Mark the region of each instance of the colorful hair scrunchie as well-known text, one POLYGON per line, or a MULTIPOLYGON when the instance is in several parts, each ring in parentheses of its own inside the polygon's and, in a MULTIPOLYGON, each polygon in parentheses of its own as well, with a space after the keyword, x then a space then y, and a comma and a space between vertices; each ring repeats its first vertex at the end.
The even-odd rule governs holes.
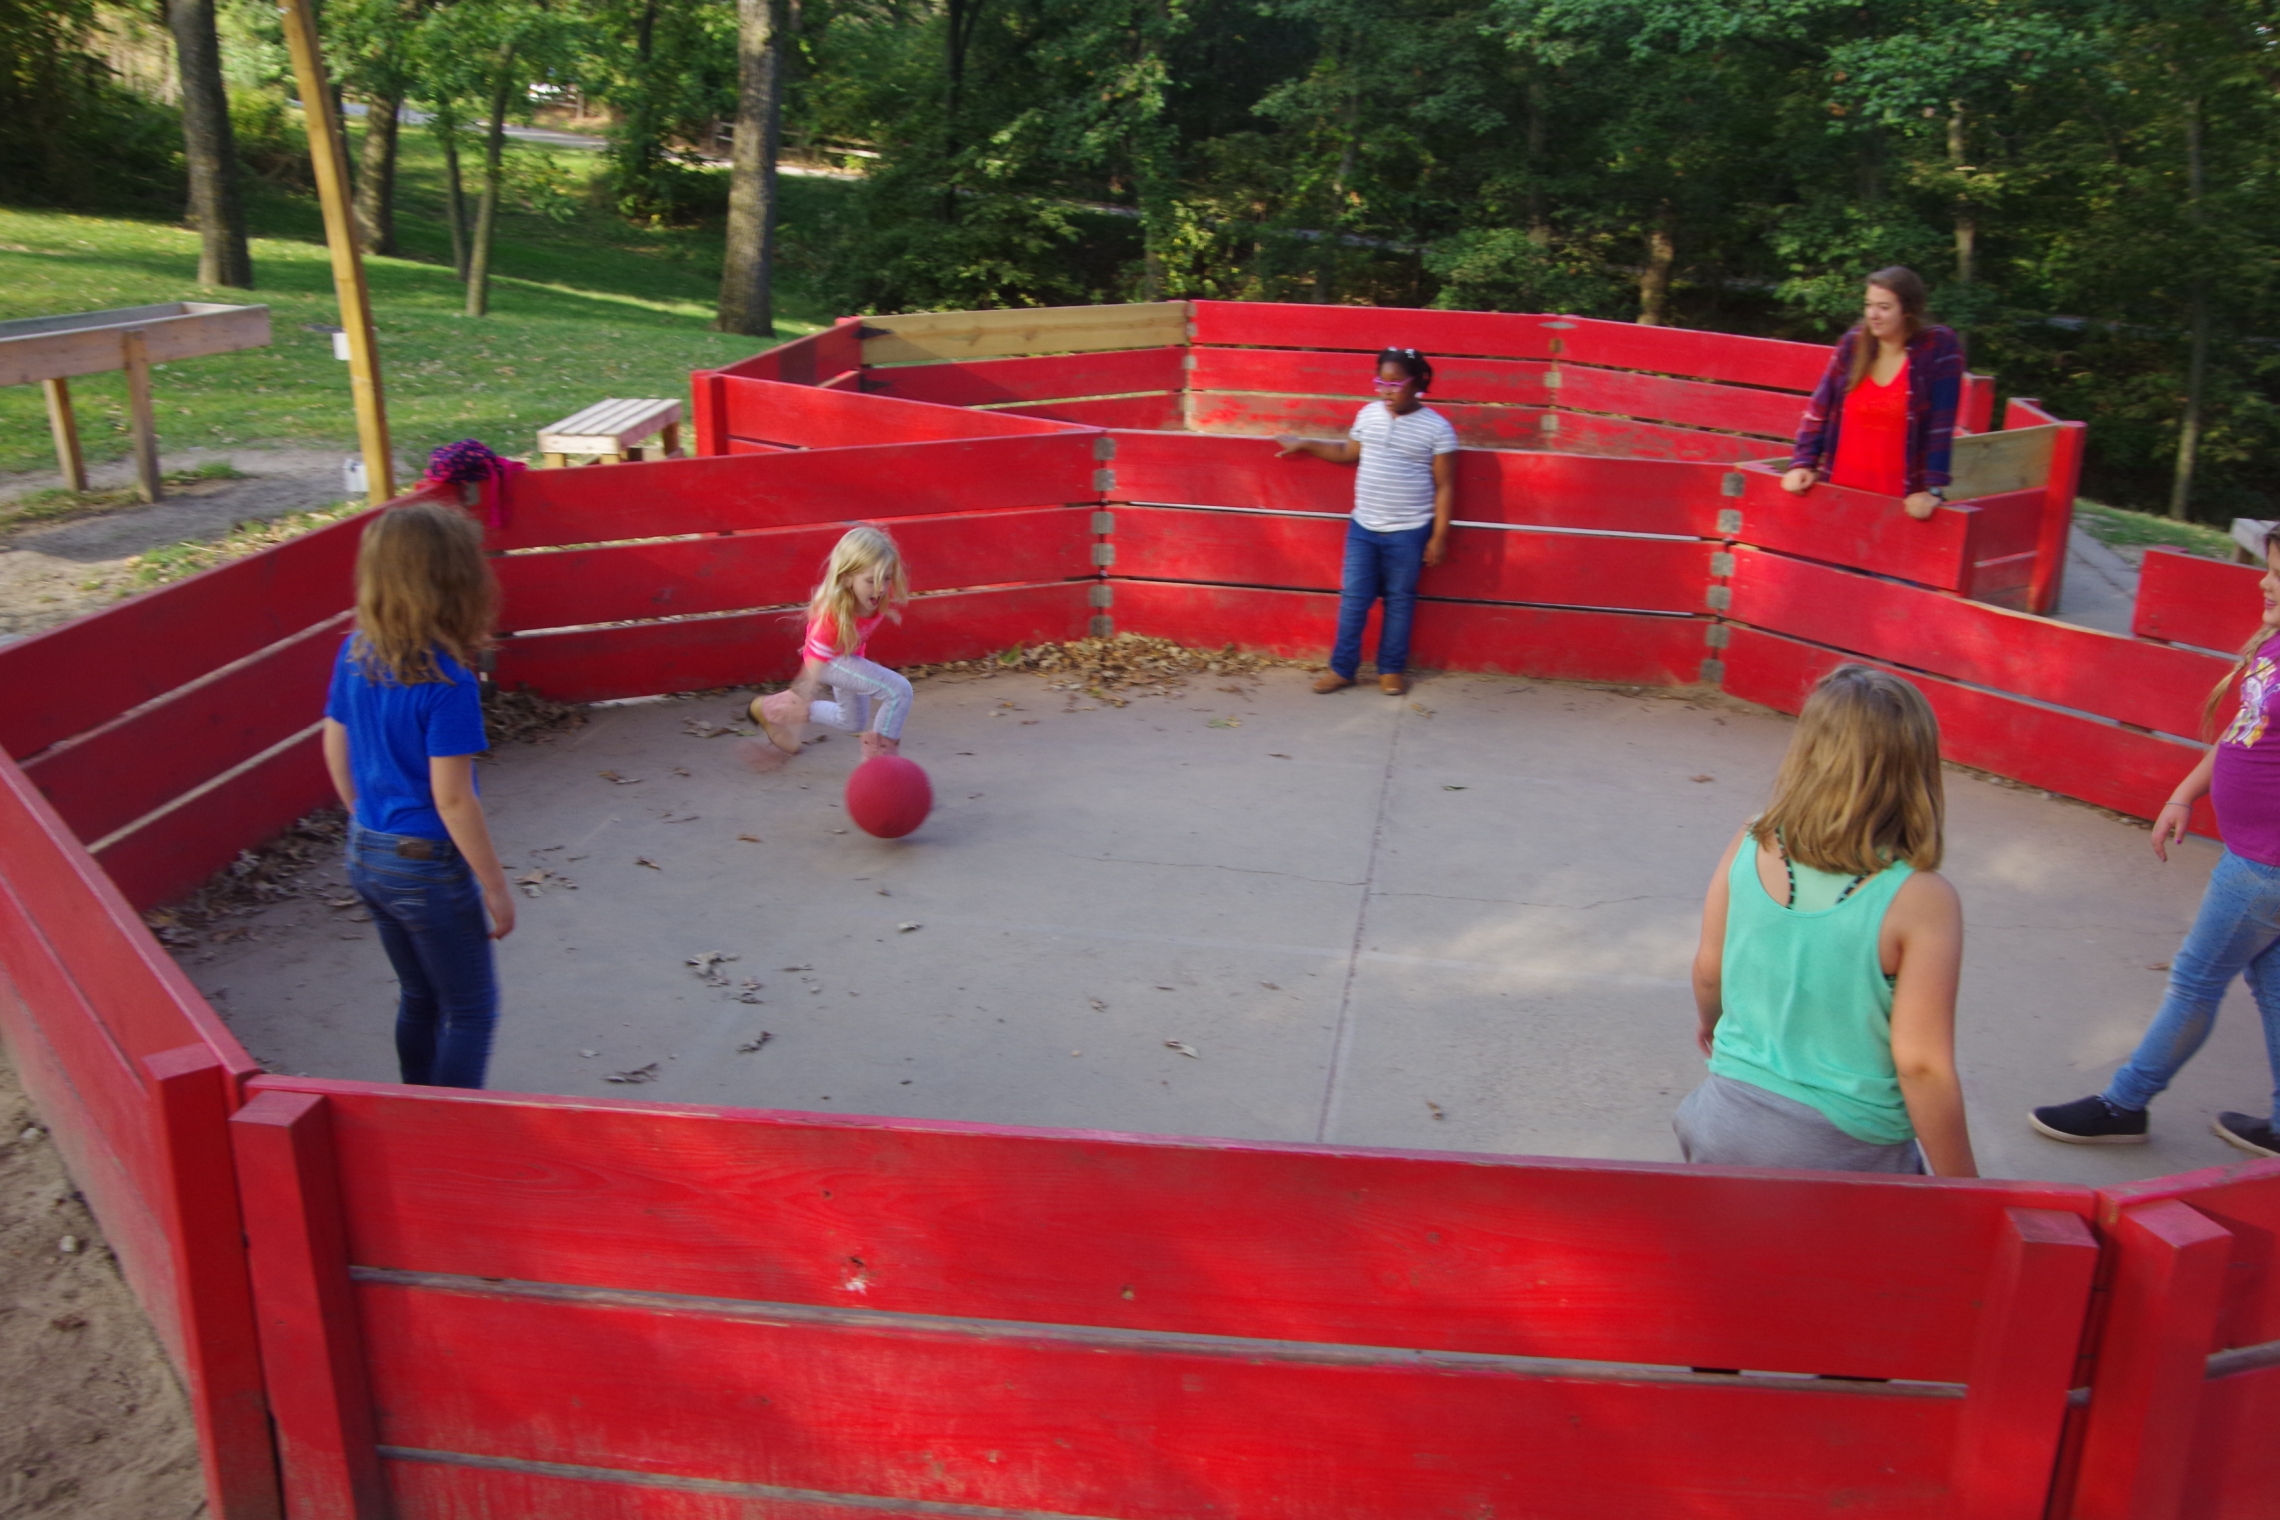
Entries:
POLYGON ((419 484, 423 486, 457 483, 492 487, 484 492, 487 522, 491 528, 503 526, 507 480, 529 468, 520 461, 504 459, 479 440, 464 439, 435 449, 419 484))

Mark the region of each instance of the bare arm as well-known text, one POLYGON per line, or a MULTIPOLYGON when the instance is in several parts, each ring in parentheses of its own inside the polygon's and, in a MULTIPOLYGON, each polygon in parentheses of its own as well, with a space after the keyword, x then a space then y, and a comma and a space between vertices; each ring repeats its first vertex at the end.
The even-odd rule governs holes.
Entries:
POLYGON ((2210 790, 2217 747, 2213 744, 2196 765, 2177 786, 2157 814, 2152 835, 2152 845, 2157 857, 2166 863, 2168 844, 2183 841, 2190 827, 2193 804, 2210 790))
POLYGON ((1886 915, 1882 947, 1897 958, 1891 1033, 1893 1058, 1905 1105, 1934 1175, 1944 1177, 1977 1177, 1954 1053, 1955 1008, 1963 943, 1961 904, 1951 883, 1934 872, 1918 872, 1902 885, 1886 915))
POLYGON ((350 763, 348 732, 344 725, 328 717, 322 722, 321 745, 324 758, 332 783, 344 806, 353 811, 357 799, 350 763))
POLYGON ((473 781, 473 755, 429 758, 430 784, 436 807, 453 842, 474 873, 492 921, 491 939, 503 938, 515 928, 516 913, 473 781))
POLYGON ((1457 454, 1450 452, 1433 456, 1431 467, 1435 491, 1432 530, 1423 553, 1423 563, 1429 566, 1441 563, 1445 553, 1448 530, 1453 512, 1457 454))
POLYGON ((1352 439, 1334 440, 1307 439, 1294 435, 1278 435, 1275 439, 1280 455, 1307 454, 1334 464, 1352 466, 1360 459, 1360 445, 1352 439))
POLYGON ((1698 1045, 1706 1057, 1711 1053, 1715 1028, 1722 1015, 1722 955, 1729 901, 1729 878, 1737 852, 1748 839, 1746 825, 1723 853, 1706 894, 1701 937, 1693 966, 1693 988, 1698 1014, 1698 1045))

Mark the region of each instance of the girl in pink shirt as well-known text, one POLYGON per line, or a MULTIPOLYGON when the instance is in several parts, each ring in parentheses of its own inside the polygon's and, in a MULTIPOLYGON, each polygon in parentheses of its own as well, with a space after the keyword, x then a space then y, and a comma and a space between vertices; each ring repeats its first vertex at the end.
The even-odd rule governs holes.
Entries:
POLYGON ((879 528, 861 525, 848 531, 834 547, 807 610, 801 673, 787 690, 752 702, 750 711, 773 745, 789 754, 801 750, 800 726, 810 720, 841 731, 861 733, 864 757, 898 753, 901 730, 912 703, 912 686, 903 676, 864 657, 868 639, 883 620, 898 616, 909 595, 906 569, 895 542, 879 528), (817 695, 827 684, 833 693, 828 701, 817 695))

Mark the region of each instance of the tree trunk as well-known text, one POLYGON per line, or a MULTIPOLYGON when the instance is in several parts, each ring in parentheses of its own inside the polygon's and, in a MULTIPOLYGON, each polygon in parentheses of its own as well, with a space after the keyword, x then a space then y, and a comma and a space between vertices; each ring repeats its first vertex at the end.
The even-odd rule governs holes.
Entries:
POLYGON ((772 267, 776 202, 776 158, 779 144, 781 43, 772 0, 738 0, 739 39, 738 114, 734 138, 726 247, 716 326, 724 332, 773 337, 772 267))
POLYGON ((471 248, 467 283, 466 316, 486 316, 490 258, 501 186, 505 119, 512 96, 514 48, 511 44, 501 49, 496 66, 497 70, 485 146, 485 175, 471 248))
MULTIPOLYGON (((2192 279, 2190 330, 2185 403, 2180 421, 2179 442, 2168 511, 2171 518, 2185 521, 2189 516, 2193 480, 2202 425, 2210 331, 2209 289, 2204 271, 2196 267, 2192 279)), ((2186 101, 2184 123, 2188 178, 2187 219, 2192 232, 2192 257, 2197 266, 2205 255, 2202 247, 2204 224, 2201 101, 2196 97, 2186 101)))
POLYGON ((394 203, 401 102, 396 96, 368 97, 364 134, 359 158, 354 207, 360 234, 368 253, 394 257, 398 251, 394 222, 394 203))
POLYGON ((198 283, 251 289, 253 283, 244 210, 238 182, 238 170, 215 21, 214 0, 165 0, 167 22, 175 43, 179 72, 185 156, 188 169, 188 217, 201 235, 198 283))
POLYGON ((1666 201, 1648 232, 1647 240, 1648 260, 1639 278, 1640 312, 1636 322, 1642 325, 1665 325, 1668 313, 1668 297, 1675 257, 1672 209, 1666 201))
MULTIPOLYGON (((1954 207, 1954 237, 1958 283, 1968 285, 1974 282, 1976 258, 1976 219, 1966 195, 1959 188, 1954 207)), ((1951 102, 1951 112, 1947 125, 1947 150, 1951 166, 1959 175, 1969 170, 1967 159, 1966 109, 1961 101, 1951 102)))
POLYGON ((1551 234, 1543 186, 1548 111, 1544 84, 1539 71, 1531 69, 1525 91, 1526 117, 1525 140, 1528 181, 1526 201, 1529 240, 1540 246, 1549 246, 1551 234))
POLYGON ((657 213, 656 171, 662 149, 657 98, 661 82, 654 77, 654 47, 659 8, 658 0, 646 0, 635 28, 634 94, 624 122, 620 167, 619 195, 635 209, 652 214, 657 213))
POLYGON ((470 261, 468 245, 465 197, 459 154, 459 124, 453 110, 440 104, 433 118, 444 160, 445 170, 445 209, 450 235, 455 275, 464 282, 468 279, 470 261))

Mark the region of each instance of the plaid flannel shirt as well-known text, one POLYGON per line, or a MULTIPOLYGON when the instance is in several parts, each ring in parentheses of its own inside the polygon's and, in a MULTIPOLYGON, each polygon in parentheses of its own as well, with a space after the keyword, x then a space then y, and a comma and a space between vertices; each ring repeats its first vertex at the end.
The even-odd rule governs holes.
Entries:
MULTIPOLYGON (((1954 332, 1942 325, 1922 329, 1907 345, 1908 411, 1905 470, 1906 494, 1944 487, 1951 483, 1951 448, 1966 366, 1962 345, 1954 332)), ((1855 343, 1866 340, 1858 326, 1838 340, 1826 371, 1808 401, 1789 467, 1813 469, 1818 479, 1827 479, 1835 457, 1855 343)))

